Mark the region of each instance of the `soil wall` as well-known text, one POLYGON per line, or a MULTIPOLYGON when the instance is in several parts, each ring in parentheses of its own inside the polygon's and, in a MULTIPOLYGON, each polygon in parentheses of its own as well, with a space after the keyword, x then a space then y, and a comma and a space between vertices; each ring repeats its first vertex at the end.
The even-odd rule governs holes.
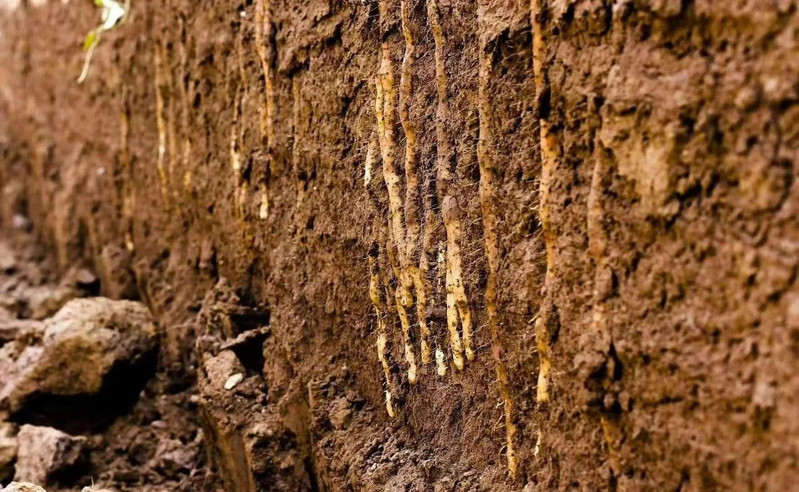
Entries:
POLYGON ((254 312, 269 326, 261 356, 240 361, 265 381, 265 394, 226 405, 203 405, 218 469, 231 490, 260 490, 291 466, 308 475, 307 487, 328 490, 703 490, 787 489, 799 479, 799 285, 799 195, 796 164, 799 134, 799 13, 790 0, 359 0, 133 1, 126 22, 102 37, 85 83, 76 83, 84 59, 79 46, 100 15, 91 1, 5 0, 0 18, 0 216, 6 228, 24 214, 63 269, 82 262, 97 270, 105 296, 141 298, 152 308, 163 331, 163 363, 198 367, 200 381, 212 377, 201 340, 217 300, 254 312), (289 436, 272 447, 248 446, 247 421, 260 411, 289 436))

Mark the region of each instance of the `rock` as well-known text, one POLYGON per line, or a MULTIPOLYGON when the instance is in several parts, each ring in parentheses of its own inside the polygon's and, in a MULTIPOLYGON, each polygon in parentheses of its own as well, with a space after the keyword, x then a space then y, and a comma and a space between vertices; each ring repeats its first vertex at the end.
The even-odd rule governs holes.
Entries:
POLYGON ((44 422, 64 429, 60 422, 92 426, 105 424, 93 418, 113 418, 114 409, 134 402, 154 369, 157 339, 155 326, 151 315, 145 306, 137 302, 109 300, 103 297, 71 300, 54 316, 44 322, 44 330, 40 341, 26 344, 19 339, 0 347, 0 372, 5 377, 0 383, 0 417, 18 414, 25 414, 31 423, 44 422))
POLYGON ((60 281, 59 285, 74 290, 76 293, 75 297, 88 297, 100 295, 100 278, 90 269, 76 265, 69 268, 60 281))
POLYGON ((25 340, 26 343, 31 343, 33 340, 40 339, 44 332, 44 325, 41 321, 12 319, 8 320, 0 319, 0 346, 8 342, 16 340, 25 340))
POLYGON ((12 482, 1 491, 0 492, 46 492, 46 490, 39 486, 32 483, 26 482, 12 482))
POLYGON ((52 480, 53 476, 80 465, 84 457, 84 444, 86 440, 84 437, 75 437, 50 427, 42 427, 25 424, 21 427, 17 436, 18 449, 15 476, 15 480, 20 481, 25 480, 37 483, 46 484, 52 480))
POLYGON ((12 424, 4 422, 0 424, 0 482, 4 482, 13 476, 14 464, 17 454, 16 427, 12 424))
POLYGON ((206 374, 211 385, 216 388, 226 388, 231 375, 233 375, 244 372, 244 368, 234 353, 230 350, 222 350, 219 354, 213 357, 206 357, 203 365, 206 374))
POLYGON ((58 311, 69 301, 78 295, 74 289, 64 286, 60 286, 42 285, 44 286, 32 287, 27 292, 26 301, 30 317, 36 320, 42 320, 51 316, 58 311))
POLYGON ((241 373, 237 373, 231 376, 225 381, 224 388, 227 390, 232 390, 237 385, 244 379, 244 375, 241 373))

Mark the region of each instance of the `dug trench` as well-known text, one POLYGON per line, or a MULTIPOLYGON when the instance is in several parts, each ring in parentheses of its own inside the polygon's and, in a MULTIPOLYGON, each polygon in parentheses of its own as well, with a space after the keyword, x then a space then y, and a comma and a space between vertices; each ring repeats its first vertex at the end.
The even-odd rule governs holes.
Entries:
POLYGON ((114 490, 435 490, 788 490, 799 481, 799 285, 799 190, 799 16, 795 2, 778 0, 307 0, 132 0, 126 22, 102 36, 84 83, 75 82, 84 63, 80 45, 100 13, 90 1, 1 0, 0 10, 0 226, 19 266, 4 275, 12 301, 0 333, 10 368, 25 354, 73 377, 51 380, 44 369, 10 389, 2 436, 17 453, 15 474, 31 455, 28 442, 62 442, 70 452, 35 474, 49 490, 75 490, 92 484, 114 490), (105 339, 80 346, 69 360, 45 357, 54 332, 105 339), (123 371, 118 382, 108 379, 111 366, 123 371))

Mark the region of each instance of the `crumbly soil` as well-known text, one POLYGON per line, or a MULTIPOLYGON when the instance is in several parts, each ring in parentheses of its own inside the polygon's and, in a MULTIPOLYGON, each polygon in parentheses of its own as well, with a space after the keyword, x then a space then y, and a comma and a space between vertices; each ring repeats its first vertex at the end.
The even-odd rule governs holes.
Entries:
MULTIPOLYGON (((165 367, 161 359, 155 375, 142 391, 134 405, 118 408, 109 405, 103 409, 70 408, 71 420, 56 418, 44 420, 26 415, 13 417, 14 423, 31 423, 56 427, 73 434, 87 437, 82 458, 76 467, 66 470, 46 489, 51 492, 80 490, 84 486, 108 487, 120 491, 130 490, 154 492, 165 491, 223 490, 215 472, 207 463, 204 447, 205 438, 197 414, 196 380, 190 370, 165 367), (87 424, 80 416, 110 414, 111 419, 102 418, 87 424)), ((0 326, 14 326, 9 320, 29 320, 53 315, 69 298, 96 296, 97 278, 83 265, 75 263, 64 276, 57 275, 51 255, 46 254, 29 233, 17 230, 8 238, 0 238, 0 326), (31 309, 33 301, 45 297, 55 299, 45 308, 31 309), (63 290, 70 291, 69 295, 52 295, 63 290), (9 258, 14 258, 13 263, 2 263, 9 258)), ((0 330, 0 346, 7 341, 0 330)), ((59 409, 50 409, 50 414, 57 414, 59 409)))
POLYGON ((28 218, 56 273, 82 263, 97 273, 102 295, 140 299, 151 308, 162 330, 160 370, 135 409, 104 433, 142 444, 140 451, 112 443, 100 453, 97 473, 124 490, 130 480, 166 480, 205 490, 217 476, 227 490, 786 490, 799 480, 799 285, 799 192, 796 188, 799 127, 799 12, 790 0, 378 0, 132 1, 130 18, 100 41, 87 82, 75 83, 83 61, 80 45, 99 14, 90 1, 25 1, 0 16, 0 220, 9 231, 16 215, 28 218), (130 463, 150 463, 153 439, 195 443, 199 420, 209 460, 180 476, 130 463), (474 357, 459 371, 446 317, 458 312, 454 325, 462 337, 464 306, 472 316, 474 357), (228 361, 223 348, 243 332, 268 327, 255 352, 228 361), (233 392, 219 392, 216 371, 240 365, 246 380, 233 392), (421 317, 416 286, 407 305, 401 294, 418 264, 428 300, 421 317), (436 375, 436 362, 423 363, 423 340, 444 355, 445 376, 436 375), (419 368, 411 384, 406 339, 419 368), (517 467, 509 474, 507 428, 517 467), (461 280, 446 279, 458 261, 461 280), (390 391, 394 418, 386 408, 386 391, 390 391), (189 399, 197 380, 199 402, 189 399))

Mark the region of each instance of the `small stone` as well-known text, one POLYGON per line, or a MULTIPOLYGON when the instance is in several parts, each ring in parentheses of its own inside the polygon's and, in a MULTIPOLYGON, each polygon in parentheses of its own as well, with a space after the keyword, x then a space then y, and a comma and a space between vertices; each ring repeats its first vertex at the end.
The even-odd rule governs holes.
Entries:
MULTIPOLYGON (((109 378, 127 381, 125 388, 127 395, 119 394, 117 400, 121 402, 123 396, 134 399, 146 382, 146 376, 154 370, 157 335, 152 316, 143 304, 126 301, 115 301, 99 298, 71 300, 54 316, 44 322, 44 330, 39 340, 16 340, 0 347, 0 356, 0 415, 12 415, 22 411, 41 412, 57 420, 69 421, 62 408, 48 400, 48 395, 59 395, 55 397, 97 395, 112 388, 117 392, 121 388, 110 386, 109 378)), ((101 416, 110 413, 105 407, 101 416)))
POLYGON ((236 373, 228 378, 225 383, 223 387, 227 390, 231 390, 241 382, 243 381, 244 377, 242 373, 236 373))
POLYGON ((64 286, 49 286, 46 285, 32 288, 28 292, 26 301, 30 312, 30 317, 36 320, 42 320, 51 316, 61 309, 66 303, 76 297, 76 292, 71 288, 64 286))
POLYGON ((17 230, 28 231, 32 230, 32 224, 30 220, 26 217, 20 214, 15 214, 12 218, 12 227, 17 230))
POLYGON ((75 437, 53 428, 36 426, 26 424, 21 427, 17 437, 18 449, 15 476, 16 481, 26 480, 38 483, 48 483, 53 475, 81 464, 84 457, 83 449, 86 437, 75 437))
POLYGON ((244 373, 244 368, 234 353, 230 350, 221 350, 218 355, 211 357, 207 355, 203 363, 203 369, 212 388, 224 388, 231 374, 244 373))

